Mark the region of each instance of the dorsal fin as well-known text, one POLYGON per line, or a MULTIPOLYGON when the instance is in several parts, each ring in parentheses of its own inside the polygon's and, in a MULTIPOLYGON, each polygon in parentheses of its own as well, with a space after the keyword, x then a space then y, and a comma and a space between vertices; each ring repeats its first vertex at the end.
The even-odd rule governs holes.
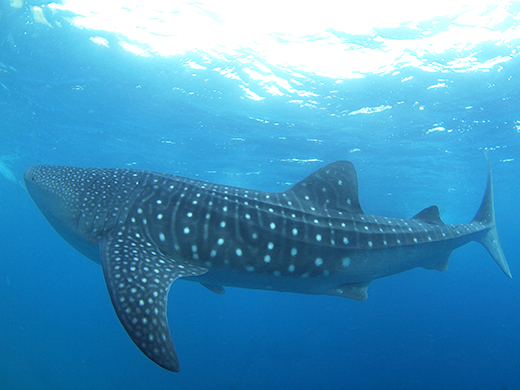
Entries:
POLYGON ((309 199, 317 209, 326 210, 336 210, 359 214, 363 214, 359 201, 357 174, 353 164, 347 161, 336 161, 325 166, 317 170, 284 192, 303 200, 309 199))
POLYGON ((431 224, 440 225, 444 225, 444 222, 441 220, 440 215, 439 208, 435 205, 428 207, 421 211, 413 217, 411 218, 417 220, 431 224))

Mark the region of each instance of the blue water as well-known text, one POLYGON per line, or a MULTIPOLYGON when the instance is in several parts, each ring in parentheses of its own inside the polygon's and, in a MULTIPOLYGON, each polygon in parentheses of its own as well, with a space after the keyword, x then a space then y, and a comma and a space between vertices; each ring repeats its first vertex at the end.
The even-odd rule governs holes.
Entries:
MULTIPOLYGON (((84 30, 71 23, 68 12, 44 12, 49 25, 38 22, 31 4, 17 8, 1 2, 0 15, 0 389, 213 389, 217 390, 262 389, 520 389, 520 334, 518 244, 520 194, 520 38, 485 42, 420 57, 423 66, 403 65, 385 72, 364 72, 361 77, 328 77, 326 72, 280 67, 246 49, 218 58, 201 50, 172 55, 139 56, 113 43, 123 38, 117 32, 84 30), (233 185, 272 191, 282 190, 326 163, 342 159, 353 161, 358 170, 361 204, 366 213, 406 218, 433 204, 439 205, 445 223, 466 222, 473 218, 485 189, 486 165, 483 149, 488 149, 494 176, 496 217, 503 248, 515 279, 507 279, 482 246, 473 243, 454 252, 447 272, 415 270, 371 283, 367 302, 324 296, 310 296, 228 288, 225 296, 214 295, 199 285, 176 280, 169 295, 169 322, 181 364, 181 374, 170 373, 153 364, 135 347, 118 321, 107 294, 101 268, 72 249, 48 225, 21 185, 23 170, 35 163, 148 169, 233 185), (256 59, 273 75, 304 92, 271 93, 264 81, 250 75, 256 59), (449 68, 450 62, 469 57, 475 58, 475 67, 449 68), (91 42, 91 36, 102 36, 111 43, 110 48, 91 42), (494 58, 508 59, 491 66, 476 66, 494 58), (226 77, 220 70, 229 69, 235 77, 226 77), (245 92, 244 85, 259 98, 245 92)), ((408 30, 377 29, 369 36, 334 33, 369 49, 377 49, 378 39, 406 40, 408 30)), ((519 29, 517 3, 503 3, 510 16, 489 32, 502 32, 519 29)), ((450 19, 434 18, 423 26, 436 34, 450 26, 450 19)))

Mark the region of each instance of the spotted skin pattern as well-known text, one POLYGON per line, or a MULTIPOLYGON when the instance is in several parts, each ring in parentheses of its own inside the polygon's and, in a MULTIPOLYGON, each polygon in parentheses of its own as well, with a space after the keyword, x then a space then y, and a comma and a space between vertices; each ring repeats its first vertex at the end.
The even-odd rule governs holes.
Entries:
POLYGON ((339 161, 323 167, 285 191, 274 193, 214 184, 171 175, 136 170, 38 166, 29 168, 24 175, 27 188, 35 202, 54 228, 72 245, 86 256, 101 264, 112 302, 119 319, 134 342, 150 359, 170 371, 179 371, 179 363, 168 327, 166 311, 168 292, 172 282, 178 278, 199 282, 212 291, 221 294, 226 286, 314 294, 324 294, 363 300, 367 298, 367 286, 374 280, 418 267, 446 270, 451 251, 471 241, 482 243, 507 275, 511 275, 499 242, 494 219, 491 171, 482 204, 473 221, 465 224, 446 225, 441 220, 437 206, 430 206, 409 220, 366 215, 359 204, 357 174, 351 162, 339 161))

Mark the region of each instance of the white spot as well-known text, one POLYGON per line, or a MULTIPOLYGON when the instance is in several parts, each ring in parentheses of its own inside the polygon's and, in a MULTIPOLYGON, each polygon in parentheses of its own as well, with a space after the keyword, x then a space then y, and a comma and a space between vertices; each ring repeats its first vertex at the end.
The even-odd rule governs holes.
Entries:
POLYGON ((364 229, 368 231, 369 229, 369 227, 368 226, 364 226, 364 229))
POLYGON ((226 206, 224 206, 223 209, 224 212, 227 212, 228 211, 228 207, 226 206))
POLYGON ((271 242, 269 242, 268 245, 268 249, 271 250, 274 248, 274 244, 271 242))
POLYGON ((297 253, 297 249, 296 248, 292 248, 291 250, 291 254, 292 256, 296 256, 297 253))
POLYGON ((252 218, 251 217, 249 214, 245 214, 245 218, 248 219, 252 218))
POLYGON ((270 227, 273 231, 276 227, 276 224, 273 222, 270 223, 270 227))
POLYGON ((163 218, 163 214, 158 214, 157 217, 157 219, 161 220, 163 218))
POLYGON ((264 262, 267 263, 269 263, 271 261, 271 257, 270 255, 266 255, 264 258, 264 262))
POLYGON ((318 242, 322 240, 322 235, 318 234, 316 235, 316 239, 318 242))
POLYGON ((291 264, 288 268, 288 272, 292 273, 293 272, 295 271, 295 266, 291 264))
POLYGON ((164 242, 165 240, 165 235, 161 232, 159 235, 159 237, 160 241, 164 242))
POLYGON ((397 244, 401 245, 399 244, 401 244, 401 240, 399 239, 397 239, 397 244))
MULTIPOLYGON (((191 218, 192 216, 193 218, 193 213, 192 212, 188 212, 187 215, 187 217, 191 218)), ((161 217, 162 219, 162 216, 161 217)))
POLYGON ((343 243, 345 244, 349 244, 349 241, 347 237, 343 237, 343 243))
POLYGON ((323 259, 321 258, 316 258, 315 263, 316 266, 321 266, 323 263, 323 259))
POLYGON ((223 238, 219 238, 217 242, 218 245, 223 245, 224 241, 224 239, 223 238))
POLYGON ((220 224, 220 225, 223 229, 226 225, 226 222, 224 221, 223 220, 220 224))
POLYGON ((259 238, 258 237, 258 235, 256 232, 252 234, 252 238, 255 239, 259 238))
POLYGON ((214 249, 210 252, 210 256, 212 257, 216 257, 217 253, 218 252, 214 249))
POLYGON ((349 197, 347 200, 347 204, 351 205, 352 203, 351 199, 349 197))
POLYGON ((142 214, 143 212, 142 208, 138 208, 137 211, 138 214, 142 214))
POLYGON ((383 240, 383 244, 386 246, 387 245, 387 241, 385 240, 383 240))
POLYGON ((236 251, 236 255, 240 257, 240 255, 241 257, 243 253, 241 249, 239 248, 237 248, 236 251))
POLYGON ((303 198, 305 198, 305 200, 310 200, 309 196, 307 195, 303 198))
POLYGON ((319 222, 319 220, 318 219, 314 219, 314 223, 318 224, 319 222))
POLYGON ((368 245, 371 249, 373 246, 373 242, 372 241, 368 241, 368 245))
POLYGON ((196 245, 192 245, 192 252, 194 252, 194 253, 198 251, 198 249, 196 245))
POLYGON ((295 228, 292 229, 292 233, 295 237, 298 233, 298 230, 295 228))
POLYGON ((162 204, 162 200, 157 200, 156 203, 158 204, 162 204))
POLYGON ((275 211, 271 208, 269 208, 268 211, 272 213, 273 212, 275 211))
POLYGON ((419 241, 417 240, 419 239, 415 238, 412 240, 416 243, 419 241))
POLYGON ((348 257, 346 257, 342 259, 342 263, 343 267, 348 267, 351 263, 351 259, 348 257))
POLYGON ((343 183, 344 182, 340 179, 339 181, 338 179, 338 185, 342 185, 343 183))
POLYGON ((190 233, 190 229, 187 227, 185 227, 183 231, 185 235, 186 234, 189 234, 190 233))

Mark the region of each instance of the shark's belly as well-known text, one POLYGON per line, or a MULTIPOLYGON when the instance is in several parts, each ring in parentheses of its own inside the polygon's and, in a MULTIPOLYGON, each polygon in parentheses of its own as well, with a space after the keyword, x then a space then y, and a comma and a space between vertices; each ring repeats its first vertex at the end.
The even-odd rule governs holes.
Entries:
MULTIPOLYGON (((281 260, 277 268, 268 271, 257 269, 253 266, 241 267, 234 264, 211 266, 205 274, 199 276, 184 278, 186 280, 214 285, 253 289, 310 294, 325 294, 329 291, 342 286, 349 285, 368 284, 373 280, 393 275, 419 267, 442 270, 446 268, 450 253, 453 248, 453 244, 434 243, 392 248, 383 250, 355 251, 330 253, 326 262, 323 258, 310 257, 302 260, 299 264, 295 264, 281 260)), ((258 259, 258 264, 262 265, 262 260, 258 259)))

